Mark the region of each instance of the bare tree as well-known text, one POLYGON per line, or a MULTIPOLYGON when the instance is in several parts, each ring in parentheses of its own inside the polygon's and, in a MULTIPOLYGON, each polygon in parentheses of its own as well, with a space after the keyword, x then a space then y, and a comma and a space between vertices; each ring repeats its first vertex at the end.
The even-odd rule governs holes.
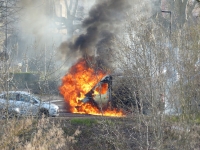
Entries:
POLYGON ((82 21, 83 17, 84 17, 83 10, 84 8, 79 6, 78 4, 79 0, 71 0, 69 1, 65 0, 66 17, 58 16, 57 16, 55 12, 55 17, 54 17, 56 22, 59 22, 59 25, 56 27, 60 30, 63 29, 67 29, 67 31, 68 37, 72 37, 75 30, 76 30, 81 28, 80 22, 79 24, 74 24, 75 21, 82 21), (78 14, 80 15, 78 16, 77 17, 77 12, 78 10, 82 12, 78 14))
MULTIPOLYGON (((139 149, 182 149, 180 148, 187 149, 198 148, 198 136, 193 137, 192 134, 196 135, 194 129, 197 125, 195 120, 197 119, 200 111, 199 86, 199 71, 196 66, 199 59, 199 25, 194 24, 186 25, 181 30, 175 30, 169 38, 169 30, 165 30, 165 26, 158 24, 153 20, 152 22, 143 18, 136 23, 128 20, 123 37, 122 35, 115 37, 115 53, 113 53, 115 67, 120 71, 122 80, 117 79, 116 86, 121 88, 115 88, 112 95, 116 96, 115 100, 118 100, 119 106, 127 105, 129 111, 134 115, 128 119, 133 119, 134 125, 130 128, 124 124, 124 126, 121 126, 116 123, 114 128, 105 125, 107 136, 102 136, 109 141, 113 139, 112 143, 116 149, 122 149, 120 148, 125 147, 130 150, 132 146, 136 146, 139 149), (117 132, 121 130, 131 135, 127 138, 123 132, 117 132), (180 135, 180 139, 176 141, 174 135, 176 134, 180 135), (138 96, 141 109, 138 105, 134 105, 137 101, 138 96), (145 115, 137 115, 140 109, 145 115), (130 101, 134 101, 133 105, 129 105, 130 101), (121 140, 123 144, 119 144, 121 140), (176 118, 174 122, 173 118, 176 118)), ((175 20, 174 24, 179 24, 180 22, 175 20)))

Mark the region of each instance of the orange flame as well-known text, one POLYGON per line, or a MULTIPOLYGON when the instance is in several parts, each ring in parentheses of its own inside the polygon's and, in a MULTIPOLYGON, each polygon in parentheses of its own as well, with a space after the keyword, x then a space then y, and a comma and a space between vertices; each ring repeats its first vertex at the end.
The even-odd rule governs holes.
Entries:
MULTIPOLYGON (((62 79, 62 85, 59 89, 65 100, 65 101, 69 106, 70 112, 74 113, 89 114, 97 115, 110 116, 124 116, 123 112, 121 110, 119 111, 116 109, 112 109, 111 111, 108 107, 106 110, 101 111, 101 110, 96 104, 88 102, 83 104, 82 100, 86 97, 85 96, 98 82, 107 74, 100 70, 97 71, 89 67, 87 63, 84 59, 80 59, 77 63, 70 68, 68 74, 65 75, 62 79)), ((99 94, 104 94, 106 93, 108 89, 108 85, 107 83, 103 83, 100 88, 97 87, 92 94, 93 96, 99 94)))

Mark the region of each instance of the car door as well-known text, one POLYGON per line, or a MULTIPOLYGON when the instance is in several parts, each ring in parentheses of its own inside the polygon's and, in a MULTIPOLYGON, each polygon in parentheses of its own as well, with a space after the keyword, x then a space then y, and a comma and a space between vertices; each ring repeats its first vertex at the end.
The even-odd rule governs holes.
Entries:
POLYGON ((37 111, 37 107, 34 103, 34 100, 32 96, 30 95, 25 94, 21 94, 21 98, 20 96, 22 103, 23 101, 23 105, 24 107, 25 105, 24 110, 27 116, 28 115, 36 115, 37 111))
POLYGON ((31 107, 32 113, 35 115, 37 115, 39 111, 40 104, 38 100, 36 100, 36 98, 32 95, 30 95, 30 103, 32 104, 31 107))
POLYGON ((0 108, 3 113, 8 107, 8 111, 15 107, 15 101, 13 100, 15 100, 12 95, 11 93, 5 93, 1 95, 0 98, 1 99, 0 104, 0 108))
POLYGON ((24 100, 24 98, 23 98, 21 93, 15 93, 16 103, 16 107, 20 108, 20 111, 21 115, 27 115, 27 111, 28 107, 27 109, 28 106, 26 102, 24 100))
POLYGON ((8 108, 16 108, 17 107, 16 98, 16 93, 7 93, 9 94, 4 94, 4 98, 6 102, 6 106, 8 104, 8 108), (7 102, 8 99, 8 103, 7 102))
POLYGON ((4 105, 3 103, 4 111, 7 107, 9 112, 13 112, 14 107, 15 108, 19 108, 18 105, 16 101, 16 93, 10 92, 9 93, 5 93, 0 97, 4 99, 4 105))

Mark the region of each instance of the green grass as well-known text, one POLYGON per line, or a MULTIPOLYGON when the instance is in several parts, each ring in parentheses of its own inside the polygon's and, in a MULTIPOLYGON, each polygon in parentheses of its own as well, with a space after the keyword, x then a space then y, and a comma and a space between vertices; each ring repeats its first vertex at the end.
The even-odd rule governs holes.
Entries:
POLYGON ((73 118, 75 119, 71 119, 70 121, 72 125, 81 125, 92 126, 93 124, 97 124, 98 123, 96 119, 91 119, 87 118, 81 119, 83 118, 73 118))
POLYGON ((195 121, 195 123, 200 125, 200 113, 198 114, 197 114, 194 121, 195 121))
POLYGON ((182 114, 178 116, 170 116, 166 118, 167 120, 168 121, 176 123, 181 122, 188 122, 193 123, 200 124, 200 114, 182 114))

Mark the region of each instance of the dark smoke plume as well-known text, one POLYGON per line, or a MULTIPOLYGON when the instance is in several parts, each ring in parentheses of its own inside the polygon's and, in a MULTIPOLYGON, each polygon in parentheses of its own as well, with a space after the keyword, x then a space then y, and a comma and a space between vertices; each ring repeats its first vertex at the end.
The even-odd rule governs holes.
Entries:
POLYGON ((130 7, 129 1, 127 0, 99 0, 92 8, 89 13, 89 17, 84 20, 82 24, 83 30, 84 28, 85 33, 80 34, 77 38, 72 40, 72 39, 62 43, 59 48, 61 51, 63 55, 74 57, 75 56, 83 57, 84 56, 92 56, 96 54, 97 61, 103 65, 109 64, 108 62, 110 57, 109 55, 111 54, 113 50, 111 46, 112 45, 112 41, 115 36, 115 33, 119 32, 119 28, 123 21, 126 17, 126 13, 130 7))

